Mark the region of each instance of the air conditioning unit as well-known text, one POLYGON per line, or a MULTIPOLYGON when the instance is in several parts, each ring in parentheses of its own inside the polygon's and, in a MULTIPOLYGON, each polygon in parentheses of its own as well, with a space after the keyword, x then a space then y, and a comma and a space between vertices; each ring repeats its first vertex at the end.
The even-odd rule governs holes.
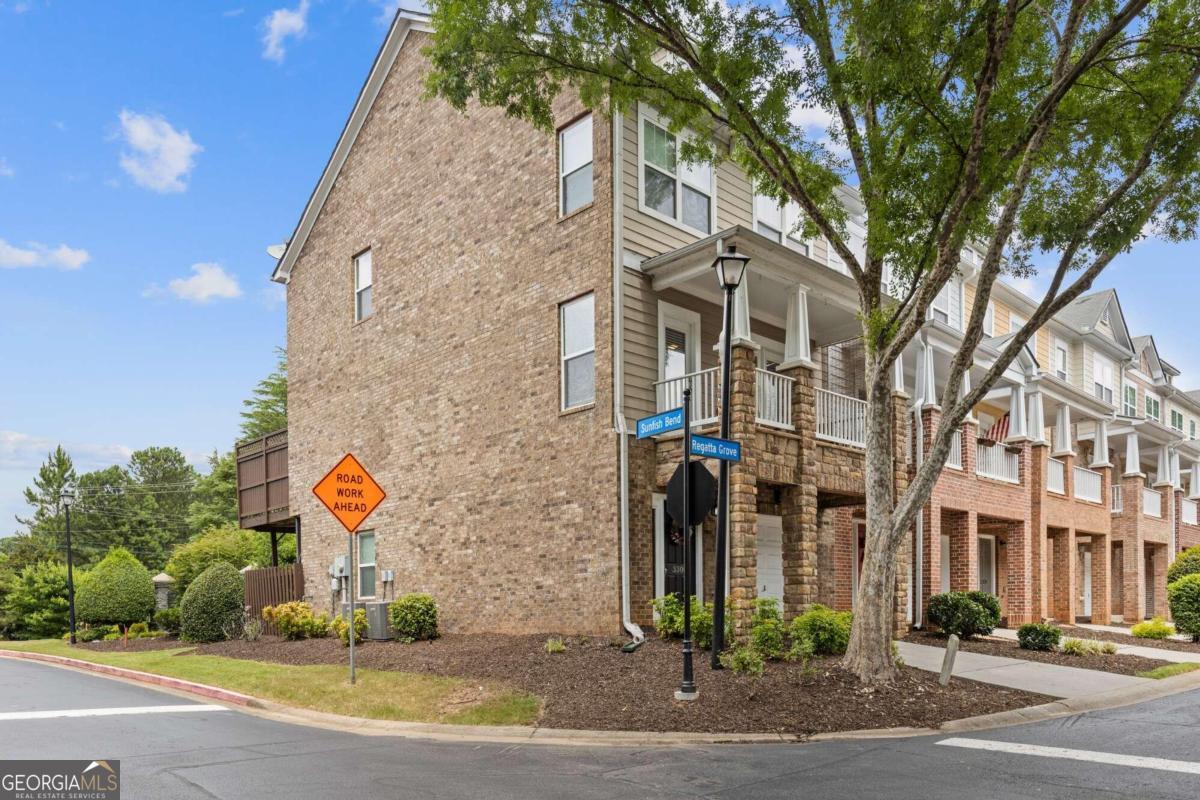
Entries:
MULTIPOLYGON (((366 638, 373 640, 389 640, 393 638, 393 633, 388 610, 391 602, 381 601, 375 601, 369 602, 359 601, 355 603, 355 608, 364 610, 367 616, 368 626, 366 638)), ((342 618, 347 618, 348 603, 342 602, 339 607, 339 613, 342 618)))

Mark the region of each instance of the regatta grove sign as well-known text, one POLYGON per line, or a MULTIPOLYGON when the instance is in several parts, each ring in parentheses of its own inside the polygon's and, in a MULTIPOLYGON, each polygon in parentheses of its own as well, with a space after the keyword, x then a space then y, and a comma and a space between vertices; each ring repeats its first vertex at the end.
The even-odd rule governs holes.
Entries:
POLYGON ((350 533, 354 534, 366 519, 386 497, 386 493, 352 454, 347 454, 327 475, 313 487, 314 494, 350 533))

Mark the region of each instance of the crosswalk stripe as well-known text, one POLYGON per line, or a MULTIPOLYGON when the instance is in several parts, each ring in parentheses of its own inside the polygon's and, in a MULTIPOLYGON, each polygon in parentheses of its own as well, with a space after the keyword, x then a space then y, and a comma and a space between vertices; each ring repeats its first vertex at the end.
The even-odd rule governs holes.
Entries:
POLYGON ((1145 756, 1137 756, 1124 754, 1009 742, 952 737, 938 741, 937 745, 971 749, 994 751, 1021 755, 1074 760, 1118 766, 1158 770, 1200 775, 1200 763, 1145 756))
POLYGON ((224 706, 208 704, 179 704, 173 705, 125 707, 23 711, 0 712, 0 721, 47 719, 57 718, 172 713, 223 711, 229 710, 224 706))

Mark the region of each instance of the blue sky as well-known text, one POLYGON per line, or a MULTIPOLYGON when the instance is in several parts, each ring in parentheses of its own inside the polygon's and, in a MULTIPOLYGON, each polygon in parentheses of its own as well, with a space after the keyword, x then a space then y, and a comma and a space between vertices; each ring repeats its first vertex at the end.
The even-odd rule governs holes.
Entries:
MULTIPOLYGON (((264 247, 287 239, 335 141, 386 30, 394 0, 286 0, 263 3, 82 3, 0 0, 0 373, 0 536, 14 530, 13 514, 24 511, 21 491, 55 443, 67 445, 82 470, 123 462, 131 448, 175 444, 200 465, 206 453, 231 446, 238 429, 240 401, 273 364, 273 348, 285 342, 282 289, 267 280, 272 265, 264 247)), ((1200 388, 1200 362, 1194 330, 1200 244, 1172 245, 1150 239, 1116 261, 1099 284, 1118 288, 1132 332, 1155 334, 1164 357, 1184 370, 1183 386, 1200 388)))

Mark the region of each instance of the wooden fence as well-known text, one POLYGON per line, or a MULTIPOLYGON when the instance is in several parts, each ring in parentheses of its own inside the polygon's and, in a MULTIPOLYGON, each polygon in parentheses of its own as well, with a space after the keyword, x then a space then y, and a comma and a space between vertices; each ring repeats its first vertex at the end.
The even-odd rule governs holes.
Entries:
MULTIPOLYGON (((261 613, 263 608, 281 603, 303 599, 304 589, 303 565, 296 563, 282 566, 246 570, 244 574, 245 578, 245 603, 252 617, 261 620, 261 613)), ((273 626, 265 625, 265 631, 273 634, 277 633, 273 626)))

